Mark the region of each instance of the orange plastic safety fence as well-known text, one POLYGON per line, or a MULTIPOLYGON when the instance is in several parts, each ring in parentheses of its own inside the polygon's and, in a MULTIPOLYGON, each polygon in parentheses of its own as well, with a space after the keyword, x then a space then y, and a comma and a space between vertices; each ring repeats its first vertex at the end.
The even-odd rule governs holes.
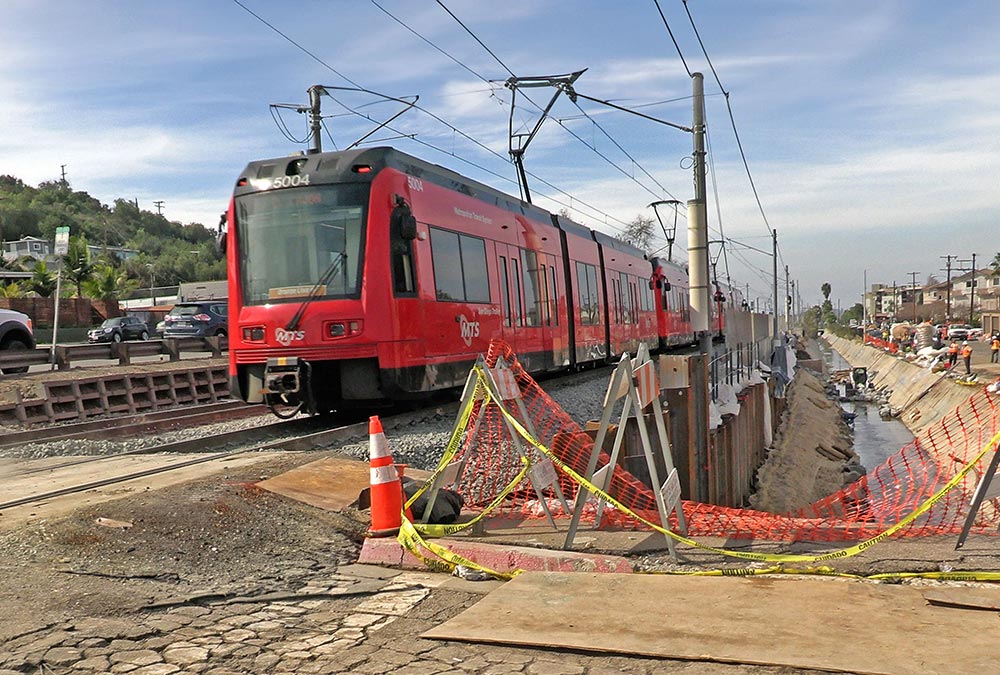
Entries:
MULTIPOLYGON (((1000 431, 999 398, 980 391, 854 484, 795 513, 777 514, 685 501, 683 507, 690 536, 719 536, 777 541, 850 541, 874 536, 903 519, 942 487, 1000 431)), ((521 470, 523 453, 537 460, 539 452, 513 435, 495 401, 485 406, 481 400, 475 405, 457 457, 463 469, 455 485, 471 508, 485 508, 521 470)), ((534 381, 504 342, 493 342, 486 361, 493 368, 501 358, 512 371, 519 385, 525 414, 511 400, 504 403, 507 410, 544 446, 577 473, 584 474, 594 446, 591 437, 534 381)), ((896 536, 918 536, 958 532, 963 524, 974 488, 992 455, 988 452, 974 471, 912 524, 898 532, 896 536)), ((659 523, 653 491, 619 465, 613 472, 608 493, 637 514, 659 523)), ((546 515, 532 485, 525 480, 492 515, 510 518, 528 518, 546 515)), ((973 532, 995 531, 1000 520, 1000 503, 989 500, 981 508, 973 532)), ((610 508, 605 510, 602 524, 636 528, 639 523, 610 508)), ((568 517, 553 488, 542 489, 544 502, 554 517, 568 517)), ((558 473, 559 484, 571 510, 579 488, 563 471, 558 473)), ((584 509, 584 520, 593 520, 595 508, 584 509)), ((602 452, 597 466, 606 466, 610 458, 602 452)))

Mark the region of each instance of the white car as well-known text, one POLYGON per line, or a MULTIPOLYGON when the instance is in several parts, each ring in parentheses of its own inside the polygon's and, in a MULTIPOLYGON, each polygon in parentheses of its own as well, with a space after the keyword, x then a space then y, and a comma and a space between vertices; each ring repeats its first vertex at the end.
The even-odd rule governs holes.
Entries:
MULTIPOLYGON (((33 332, 31 319, 25 314, 9 309, 0 309, 0 351, 17 351, 34 349, 36 345, 33 332)), ((5 374, 25 373, 28 369, 27 365, 18 367, 8 367, 1 370, 5 374)))
POLYGON ((964 340, 969 337, 970 326, 963 324, 951 324, 948 328, 947 336, 949 339, 964 340))

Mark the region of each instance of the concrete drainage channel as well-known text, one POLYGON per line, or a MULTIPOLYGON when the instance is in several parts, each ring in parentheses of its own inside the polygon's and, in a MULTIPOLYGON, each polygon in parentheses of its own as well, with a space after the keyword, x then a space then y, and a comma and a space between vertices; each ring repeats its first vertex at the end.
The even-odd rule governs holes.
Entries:
POLYGON ((229 397, 229 382, 227 368, 224 364, 159 372, 117 374, 43 383, 44 394, 40 398, 26 399, 16 389, 14 403, 0 403, 0 424, 19 424, 24 425, 70 421, 116 413, 136 413, 163 409, 179 405, 215 402, 229 397))

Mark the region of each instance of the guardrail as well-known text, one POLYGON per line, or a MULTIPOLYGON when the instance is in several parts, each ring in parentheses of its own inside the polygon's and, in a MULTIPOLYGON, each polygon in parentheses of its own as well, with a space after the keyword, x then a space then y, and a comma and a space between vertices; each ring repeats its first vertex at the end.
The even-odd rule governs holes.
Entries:
MULTIPOLYGON (((128 342, 101 344, 55 345, 55 362, 59 370, 69 369, 72 363, 87 360, 117 360, 119 365, 130 365, 132 358, 147 356, 168 355, 170 361, 180 361, 182 352, 211 352, 213 357, 219 357, 228 347, 228 338, 224 336, 169 338, 139 342, 128 342)), ((29 351, 0 351, 0 370, 4 369, 49 364, 51 360, 51 347, 40 347, 29 351)))

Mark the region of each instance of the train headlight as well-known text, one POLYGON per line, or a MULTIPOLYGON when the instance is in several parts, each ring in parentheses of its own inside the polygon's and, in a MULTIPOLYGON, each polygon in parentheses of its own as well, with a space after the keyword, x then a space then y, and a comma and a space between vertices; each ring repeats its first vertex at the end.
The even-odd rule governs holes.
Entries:
POLYGON ((265 329, 261 326, 256 326, 252 327, 244 327, 242 330, 242 336, 244 341, 249 342, 262 342, 265 337, 265 329))
POLYGON ((326 323, 324 333, 326 337, 335 339, 359 335, 363 332, 363 321, 359 319, 355 320, 350 320, 326 323))

